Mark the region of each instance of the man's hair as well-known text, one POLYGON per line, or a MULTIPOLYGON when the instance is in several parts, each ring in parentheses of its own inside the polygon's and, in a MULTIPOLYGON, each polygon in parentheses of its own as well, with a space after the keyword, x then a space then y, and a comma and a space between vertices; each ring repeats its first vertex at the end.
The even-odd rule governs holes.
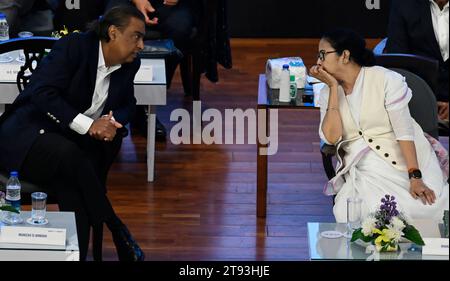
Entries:
POLYGON ((89 30, 94 31, 98 35, 99 39, 107 42, 111 41, 108 32, 110 26, 115 26, 121 30, 125 29, 128 25, 131 18, 135 18, 140 20, 145 23, 145 19, 143 14, 136 8, 132 5, 123 5, 114 7, 108 11, 102 16, 98 17, 100 18, 89 25, 89 30))

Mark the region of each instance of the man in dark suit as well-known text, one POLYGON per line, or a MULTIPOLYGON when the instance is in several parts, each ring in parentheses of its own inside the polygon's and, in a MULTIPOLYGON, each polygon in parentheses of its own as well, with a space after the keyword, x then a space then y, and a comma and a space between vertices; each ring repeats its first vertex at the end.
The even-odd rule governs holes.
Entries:
POLYGON ((449 22, 449 0, 395 0, 392 2, 388 33, 388 38, 386 46, 386 52, 391 53, 406 53, 419 55, 433 58, 439 61, 439 67, 438 88, 436 94, 438 102, 438 114, 440 119, 448 121, 449 117, 449 22))
POLYGON ((18 170, 24 179, 52 188, 56 194, 60 210, 75 212, 81 260, 86 258, 89 240, 89 228, 105 223, 111 231, 120 260, 143 260, 145 256, 125 226, 116 215, 106 195, 106 178, 109 167, 120 148, 124 128, 133 114, 136 104, 133 88, 133 80, 141 64, 136 54, 143 49, 143 38, 145 31, 144 17, 135 7, 118 7, 111 10, 92 26, 92 30, 86 33, 70 35, 59 40, 48 56, 43 59, 38 68, 33 74, 29 84, 0 119, 0 168, 6 171, 18 170))

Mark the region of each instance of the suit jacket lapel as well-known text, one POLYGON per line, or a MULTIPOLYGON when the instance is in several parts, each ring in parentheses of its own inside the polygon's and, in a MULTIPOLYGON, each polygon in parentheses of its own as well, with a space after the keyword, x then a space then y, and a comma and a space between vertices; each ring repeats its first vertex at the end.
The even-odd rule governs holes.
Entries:
POLYGON ((87 110, 92 104, 92 100, 95 88, 98 64, 99 41, 95 37, 91 36, 89 42, 89 49, 91 50, 88 55, 88 63, 87 88, 86 96, 83 100, 83 110, 87 110))

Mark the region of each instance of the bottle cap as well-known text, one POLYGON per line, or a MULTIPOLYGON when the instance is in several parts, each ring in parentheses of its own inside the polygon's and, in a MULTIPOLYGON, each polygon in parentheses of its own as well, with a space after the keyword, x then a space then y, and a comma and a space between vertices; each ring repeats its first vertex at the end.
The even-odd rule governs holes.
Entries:
POLYGON ((283 67, 283 71, 285 69, 289 69, 289 65, 288 64, 284 64, 283 67))
POLYGON ((295 81, 295 75, 290 75, 290 80, 291 82, 295 81))
POLYGON ((11 171, 10 174, 10 176, 18 177, 18 172, 16 171, 11 171))
POLYGON ((6 19, 6 15, 0 12, 0 19, 6 19))

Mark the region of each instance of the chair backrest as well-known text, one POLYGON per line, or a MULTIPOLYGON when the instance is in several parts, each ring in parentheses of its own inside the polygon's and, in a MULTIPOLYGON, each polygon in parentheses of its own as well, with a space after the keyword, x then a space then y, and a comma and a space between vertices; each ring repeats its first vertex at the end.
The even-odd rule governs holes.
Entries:
POLYGON ((412 98, 409 103, 409 107, 411 115, 426 133, 437 139, 439 138, 438 127, 437 106, 437 102, 434 93, 428 85, 422 78, 415 74, 407 70, 403 69, 395 68, 390 69, 399 73, 405 77, 408 85, 412 92, 412 98))
POLYGON ((26 38, 17 38, 2 42, 0 42, 0 54, 1 54, 17 50, 23 50, 25 57, 25 64, 21 67, 16 80, 19 91, 22 92, 23 90, 29 82, 32 74, 36 68, 39 63, 46 54, 46 50, 50 50, 58 39, 51 37, 30 37, 26 38))
POLYGON ((409 71, 417 75, 423 79, 429 85, 433 92, 436 92, 437 86, 437 80, 439 73, 439 63, 437 60, 426 57, 416 55, 408 54, 383 54, 375 56, 376 60, 376 64, 388 68, 395 68, 404 69, 409 71))

